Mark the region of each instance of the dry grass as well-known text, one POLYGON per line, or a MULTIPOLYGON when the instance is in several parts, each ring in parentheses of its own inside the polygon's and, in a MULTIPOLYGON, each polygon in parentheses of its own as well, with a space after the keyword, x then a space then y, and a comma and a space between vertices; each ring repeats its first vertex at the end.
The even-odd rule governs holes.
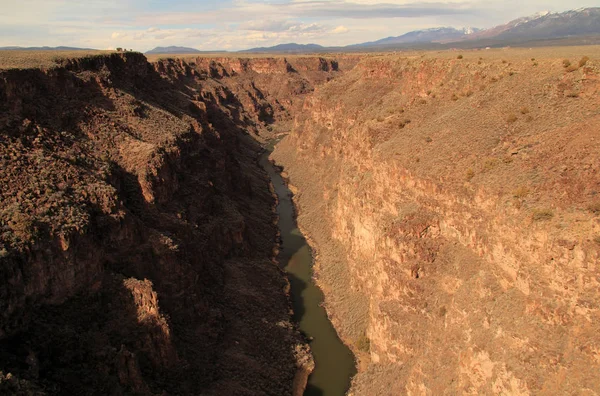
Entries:
POLYGON ((534 209, 532 212, 532 219, 535 221, 542 221, 549 220, 554 217, 554 212, 550 209, 534 209))
POLYGON ((466 179, 467 181, 471 181, 475 175, 475 173, 473 169, 471 168, 467 170, 466 175, 466 179))
POLYGON ((521 199, 525 198, 529 193, 529 189, 528 188, 524 186, 521 186, 519 187, 513 191, 513 197, 521 199))
POLYGON ((65 59, 74 58, 79 58, 92 55, 110 54, 115 51, 84 50, 76 51, 42 51, 14 50, 5 50, 0 52, 0 70, 13 69, 20 69, 43 68, 49 69, 60 66, 60 62, 65 59))
POLYGON ((587 208, 589 211, 595 214, 600 214, 600 201, 595 201, 597 202, 590 203, 587 208))

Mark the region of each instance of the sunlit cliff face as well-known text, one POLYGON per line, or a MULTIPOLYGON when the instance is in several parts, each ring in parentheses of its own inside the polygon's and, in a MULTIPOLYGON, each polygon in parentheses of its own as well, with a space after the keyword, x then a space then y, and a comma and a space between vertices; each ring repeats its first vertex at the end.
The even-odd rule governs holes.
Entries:
POLYGON ((574 389, 598 389, 596 351, 600 342, 595 324, 598 311, 592 304, 598 289, 597 268, 600 259, 598 203, 600 176, 598 165, 598 98, 600 69, 597 61, 586 61, 581 67, 565 68, 563 57, 577 65, 587 52, 580 48, 558 56, 549 51, 530 52, 474 53, 437 59, 433 56, 400 58, 392 56, 363 60, 350 72, 320 89, 306 101, 290 135, 276 148, 273 158, 284 166, 297 193, 300 225, 318 250, 317 277, 326 294, 326 305, 342 337, 359 351, 361 371, 353 382, 352 394, 491 393, 532 394, 541 392, 564 393, 574 389))

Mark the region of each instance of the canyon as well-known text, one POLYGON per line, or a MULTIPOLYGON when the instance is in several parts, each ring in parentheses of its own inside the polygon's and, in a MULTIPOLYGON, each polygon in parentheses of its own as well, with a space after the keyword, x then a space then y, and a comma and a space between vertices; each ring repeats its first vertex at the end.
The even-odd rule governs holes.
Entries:
POLYGON ((280 232, 284 197, 292 194, 299 227, 313 252, 314 280, 323 292, 326 313, 338 335, 356 356, 357 373, 352 380, 348 395, 449 394, 594 394, 600 392, 599 280, 600 248, 600 62, 598 46, 540 49, 511 49, 327 56, 147 58, 134 52, 59 58, 52 66, 0 69, 0 392, 10 394, 105 394, 300 395, 319 360, 310 353, 317 342, 298 322, 293 276, 283 266, 295 249, 280 232), (291 194, 275 185, 273 170, 261 162, 269 142, 280 140, 269 159, 280 168, 291 194))

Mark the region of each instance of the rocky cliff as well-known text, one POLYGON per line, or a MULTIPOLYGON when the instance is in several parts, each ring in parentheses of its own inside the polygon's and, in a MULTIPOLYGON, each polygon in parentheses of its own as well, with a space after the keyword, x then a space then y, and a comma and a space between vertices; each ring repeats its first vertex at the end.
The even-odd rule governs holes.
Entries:
MULTIPOLYGON (((272 122, 262 115, 278 103, 268 97, 268 87, 228 87, 210 67, 231 68, 202 60, 189 64, 183 61, 166 60, 151 64, 140 54, 128 53, 63 60, 57 68, 0 71, 0 389, 2 393, 69 394, 292 394, 296 372, 310 361, 306 345, 291 323, 285 278, 272 260, 276 235, 269 182, 256 161, 261 148, 251 136, 272 122), (246 96, 256 107, 242 101, 242 91, 246 96)), ((238 75, 241 80, 250 72, 268 76, 279 73, 278 60, 264 60, 238 75)), ((317 60, 307 68, 326 79, 333 63, 317 60)), ((309 78, 290 71, 290 84, 305 84, 298 94, 313 89, 309 78)))
POLYGON ((393 56, 364 59, 352 71, 320 88, 304 104, 303 112, 297 115, 292 133, 277 146, 273 158, 285 168, 296 193, 300 224, 317 250, 317 279, 325 292, 328 311, 340 334, 360 356, 360 373, 353 379, 352 395, 431 394, 567 394, 577 391, 593 393, 599 391, 600 337, 598 301, 600 260, 600 115, 598 111, 600 87, 600 62, 583 58, 584 52, 567 59, 506 52, 498 56, 474 52, 465 57, 393 56))

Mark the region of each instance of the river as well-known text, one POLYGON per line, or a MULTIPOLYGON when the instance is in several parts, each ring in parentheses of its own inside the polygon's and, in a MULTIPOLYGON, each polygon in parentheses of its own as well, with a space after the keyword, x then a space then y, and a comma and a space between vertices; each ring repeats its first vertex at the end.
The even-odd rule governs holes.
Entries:
POLYGON ((279 217, 278 225, 281 233, 281 247, 278 260, 288 277, 291 288, 290 294, 294 312, 294 319, 300 329, 310 341, 310 345, 315 363, 315 368, 308 380, 305 396, 342 396, 347 392, 352 376, 356 373, 355 360, 354 356, 350 350, 339 338, 322 305, 324 296, 322 292, 312 279, 313 271, 313 261, 311 248, 297 226, 295 215, 295 208, 292 199, 292 194, 276 167, 269 160, 270 149, 261 154, 260 164, 269 176, 279 200, 276 210, 279 217))

